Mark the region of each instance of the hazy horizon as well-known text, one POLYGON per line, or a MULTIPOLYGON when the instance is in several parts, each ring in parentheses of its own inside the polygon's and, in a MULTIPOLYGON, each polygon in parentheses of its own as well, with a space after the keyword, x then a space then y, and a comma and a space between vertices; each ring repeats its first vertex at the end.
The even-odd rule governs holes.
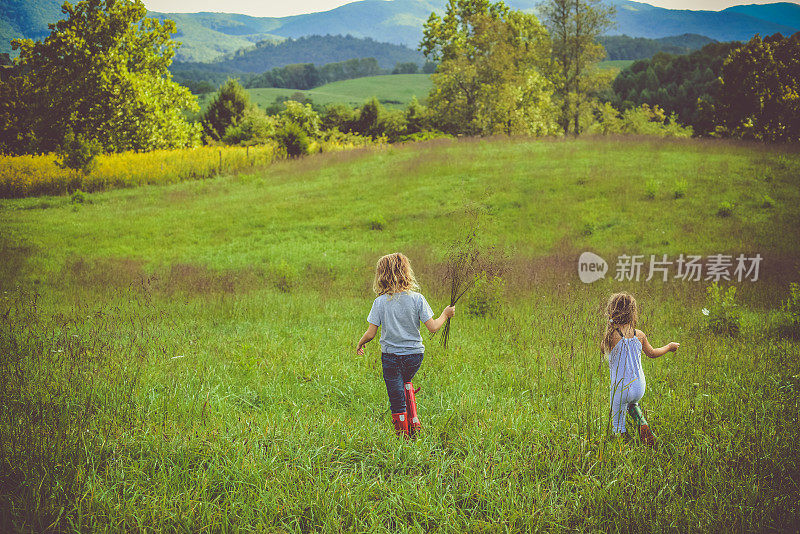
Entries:
MULTIPOLYGON (((281 17, 330 10, 356 0, 297 0, 291 3, 259 0, 144 0, 146 7, 151 11, 168 13, 175 12, 191 13, 204 11, 242 14, 261 17, 281 17)), ((717 11, 736 5, 779 3, 769 0, 747 0, 738 2, 729 0, 654 0, 643 2, 656 6, 671 9, 694 10, 708 10, 717 11)), ((800 3, 795 1, 785 3, 800 3)))

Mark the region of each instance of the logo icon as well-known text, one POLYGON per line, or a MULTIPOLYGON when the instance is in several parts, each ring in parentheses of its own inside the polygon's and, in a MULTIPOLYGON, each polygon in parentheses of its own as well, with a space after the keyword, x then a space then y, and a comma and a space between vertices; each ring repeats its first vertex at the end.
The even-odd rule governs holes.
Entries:
POLYGON ((584 283, 589 284, 594 282, 604 277, 608 270, 608 264, 603 258, 591 252, 585 252, 580 255, 578 262, 578 272, 580 280, 584 283))

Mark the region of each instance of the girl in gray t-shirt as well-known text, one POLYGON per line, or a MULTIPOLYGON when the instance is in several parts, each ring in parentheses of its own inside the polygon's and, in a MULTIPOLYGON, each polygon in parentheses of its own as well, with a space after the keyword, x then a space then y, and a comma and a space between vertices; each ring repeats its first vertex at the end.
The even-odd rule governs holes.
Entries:
POLYGON ((440 316, 434 320, 432 310, 423 296, 414 290, 419 289, 408 258, 399 252, 381 257, 377 263, 373 289, 377 295, 367 319, 369 326, 357 345, 357 354, 363 355, 365 345, 375 337, 378 327, 381 327, 380 346, 381 344, 383 375, 391 406, 392 418, 396 433, 407 437, 416 433, 421 427, 416 411, 415 392, 411 380, 421 365, 425 348, 420 333, 420 323, 424 323, 430 332, 436 332, 455 312, 455 306, 447 306, 440 316))

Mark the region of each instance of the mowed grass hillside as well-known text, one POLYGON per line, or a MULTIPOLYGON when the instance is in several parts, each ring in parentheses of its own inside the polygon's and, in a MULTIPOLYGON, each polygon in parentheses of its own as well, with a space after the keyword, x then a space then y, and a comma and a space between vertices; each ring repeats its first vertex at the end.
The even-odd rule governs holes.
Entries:
POLYGON ((81 204, 63 196, 0 201, 2 307, 0 317, 2 351, 0 513, 6 529, 323 532, 327 531, 494 532, 546 530, 681 531, 792 531, 800 519, 800 361, 797 341, 776 327, 792 281, 799 281, 800 165, 793 148, 708 141, 621 138, 546 140, 496 138, 485 140, 446 140, 318 155, 211 180, 89 194, 81 204), (500 278, 483 282, 460 302, 447 350, 425 333, 426 358, 415 382, 424 432, 413 444, 396 439, 392 433, 376 338, 361 357, 354 350, 369 311, 374 263, 381 254, 403 250, 411 259, 424 293, 438 314, 450 295, 444 275, 449 247, 476 227, 481 248, 503 269, 500 278), (648 387, 642 404, 660 443, 656 450, 608 437, 608 368, 596 347, 604 328, 601 310, 611 291, 630 290, 640 302, 640 324, 655 347, 678 340, 680 352, 643 362, 648 387), (762 254, 760 280, 735 282, 738 334, 714 332, 703 314, 709 282, 613 281, 614 261, 619 254, 667 255, 762 254), (605 257, 612 271, 604 280, 585 286, 577 278, 577 257, 585 249, 605 257))
MULTIPOLYGON (((385 106, 391 108, 403 108, 415 97, 421 102, 425 101, 432 86, 430 76, 425 74, 399 74, 367 77, 333 82, 310 90, 300 91, 294 89, 272 88, 258 88, 248 89, 252 102, 263 108, 273 104, 277 97, 290 97, 299 92, 319 105, 344 104, 354 107, 360 106, 374 96, 385 106)), ((213 93, 199 96, 201 108, 207 106, 213 97, 213 93)))
MULTIPOLYGON (((397 74, 391 75, 374 76, 334 82, 309 90, 303 90, 279 88, 259 88, 247 89, 252 101, 263 108, 273 104, 278 97, 290 97, 299 92, 319 105, 343 104, 355 107, 360 106, 367 100, 375 96, 387 108, 403 108, 415 97, 424 104, 433 85, 429 74, 397 74)), ((599 62, 600 69, 613 69, 618 71, 632 64, 633 60, 615 60, 599 62)), ((214 93, 198 95, 201 108, 205 109, 214 97, 214 93)))

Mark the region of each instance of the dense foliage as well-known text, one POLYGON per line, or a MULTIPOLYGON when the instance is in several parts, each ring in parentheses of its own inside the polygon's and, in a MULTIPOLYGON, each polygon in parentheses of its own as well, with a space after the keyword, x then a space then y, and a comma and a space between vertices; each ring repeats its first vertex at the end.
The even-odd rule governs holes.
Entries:
POLYGON ((672 54, 687 54, 715 41, 705 36, 693 34, 683 34, 683 35, 652 39, 641 37, 630 37, 626 35, 600 35, 597 40, 604 48, 606 52, 606 59, 613 60, 630 60, 647 59, 660 52, 672 54))
POLYGON ((236 79, 229 79, 221 88, 203 115, 201 122, 203 126, 204 133, 213 140, 218 141, 224 136, 228 128, 241 122, 250 106, 249 95, 236 79))
POLYGON ((61 144, 68 130, 88 140, 97 140, 105 151, 146 150, 193 145, 197 139, 197 130, 184 119, 182 110, 196 108, 196 101, 189 91, 171 81, 167 68, 174 53, 175 44, 169 36, 175 31, 174 23, 144 19, 146 10, 141 0, 84 0, 73 6, 66 2, 62 9, 67 18, 51 26, 51 34, 43 41, 15 40, 13 44, 21 53, 9 79, 0 84, 0 128, 4 133, 0 145, 0 150, 11 153, 50 152, 61 144))
POLYGON ((794 142, 800 141, 800 31, 789 37, 775 35, 762 39, 758 34, 747 43, 734 49, 722 66, 719 85, 713 98, 701 106, 714 120, 717 133, 756 140, 794 142))
POLYGON ((670 113, 676 113, 681 122, 692 126, 697 134, 706 134, 713 130, 713 118, 698 108, 698 100, 709 100, 717 89, 718 81, 724 62, 737 43, 712 43, 691 54, 678 56, 666 54, 657 54, 650 60, 637 61, 628 68, 622 70, 613 82, 612 91, 609 101, 616 107, 624 109, 644 104, 657 105, 670 113))
POLYGON ((597 41, 600 35, 613 26, 614 8, 604 4, 599 0, 549 0, 543 4, 542 12, 552 45, 552 53, 549 71, 554 88, 555 98, 559 111, 557 120, 564 134, 572 133, 577 136, 582 132, 581 118, 592 105, 593 96, 607 83, 609 73, 600 71, 596 67, 597 63, 605 57, 605 49, 597 41))
POLYGON ((624 109, 645 104, 656 105, 670 113, 675 113, 681 122, 692 126, 696 135, 713 135, 771 141, 795 141, 800 139, 800 107, 797 96, 800 92, 800 32, 790 37, 784 37, 778 34, 764 39, 756 36, 747 43, 712 43, 688 55, 657 54, 650 60, 638 61, 620 73, 613 83, 613 92, 608 99, 614 106, 624 109))
POLYGON ((420 47, 430 60, 441 62, 433 76, 434 88, 429 97, 432 119, 439 129, 450 134, 483 135, 499 134, 547 134, 554 131, 551 101, 552 85, 545 72, 550 52, 550 43, 546 31, 534 15, 510 10, 503 2, 492 3, 487 0, 457 0, 450 3, 442 19, 433 12, 424 26, 424 35, 420 47))
MULTIPOLYGON (((246 87, 274 87, 298 89, 306 90, 336 81, 383 74, 383 72, 375 58, 351 59, 341 62, 327 64, 318 68, 312 63, 290 65, 273 69, 251 79, 247 83, 246 87)), ((410 63, 416 67, 416 63, 410 63)))

